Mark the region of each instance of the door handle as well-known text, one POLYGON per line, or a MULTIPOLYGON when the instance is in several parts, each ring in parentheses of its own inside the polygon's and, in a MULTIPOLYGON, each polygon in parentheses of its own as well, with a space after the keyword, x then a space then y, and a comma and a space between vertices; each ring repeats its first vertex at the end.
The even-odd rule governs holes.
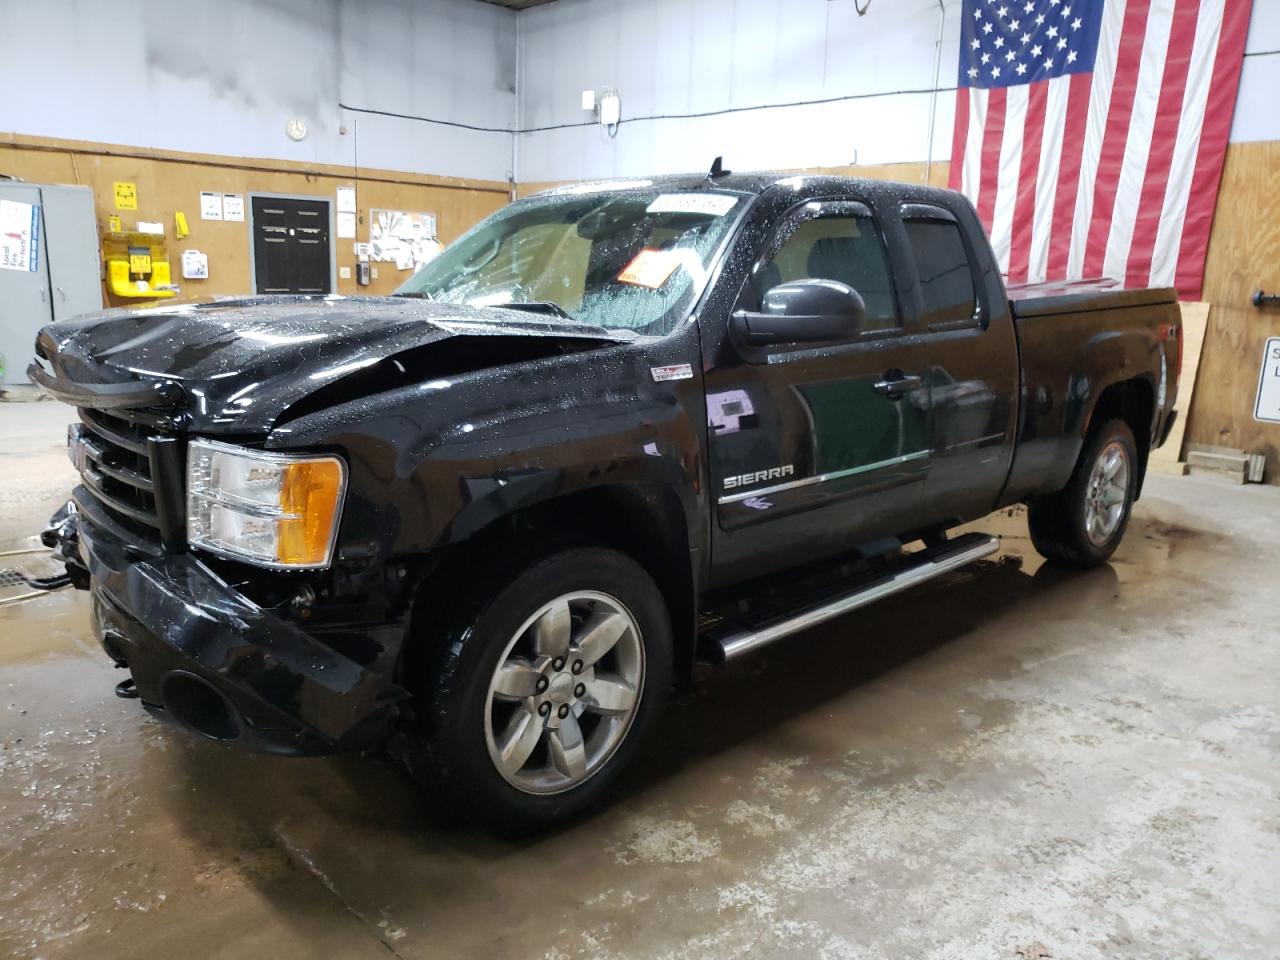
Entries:
POLYGON ((889 371, 884 375, 884 379, 875 382, 872 387, 875 392, 894 400, 900 399, 908 392, 921 388, 924 383, 923 376, 911 374, 903 374, 898 371, 889 371))

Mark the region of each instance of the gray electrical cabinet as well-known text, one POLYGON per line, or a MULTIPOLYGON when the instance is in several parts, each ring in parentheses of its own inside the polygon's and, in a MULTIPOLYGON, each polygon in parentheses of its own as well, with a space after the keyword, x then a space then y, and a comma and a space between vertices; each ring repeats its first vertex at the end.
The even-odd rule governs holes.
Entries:
POLYGON ((26 369, 32 358, 36 334, 43 324, 102 309, 100 252, 92 189, 82 186, 28 184, 16 181, 0 181, 0 201, 30 206, 38 226, 29 269, 0 268, 0 385, 28 384, 26 369))

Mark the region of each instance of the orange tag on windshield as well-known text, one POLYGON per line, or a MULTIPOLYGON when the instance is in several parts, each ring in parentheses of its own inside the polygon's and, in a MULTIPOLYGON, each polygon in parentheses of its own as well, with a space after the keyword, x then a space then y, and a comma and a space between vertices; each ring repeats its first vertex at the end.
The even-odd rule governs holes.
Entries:
POLYGON ((653 289, 661 287, 681 264, 682 258, 673 251, 661 251, 645 248, 637 255, 617 278, 621 282, 653 289))

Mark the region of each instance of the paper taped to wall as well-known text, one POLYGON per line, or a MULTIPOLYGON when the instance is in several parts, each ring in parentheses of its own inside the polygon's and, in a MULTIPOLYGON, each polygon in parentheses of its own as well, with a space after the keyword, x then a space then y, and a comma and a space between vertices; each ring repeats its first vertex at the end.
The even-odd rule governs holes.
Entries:
POLYGON ((235 194, 222 194, 222 219, 226 221, 236 221, 243 222, 245 218, 243 195, 235 194))
POLYGON ((213 220, 222 221, 223 215, 222 194, 217 192, 202 192, 200 194, 201 220, 213 220))
POLYGON ((114 181, 113 186, 115 209, 120 210, 137 210, 137 195, 136 184, 131 182, 114 181))
POLYGON ((436 238, 436 219, 434 214, 375 209, 369 211, 370 240, 369 245, 369 256, 371 260, 381 262, 394 262, 400 270, 418 269, 437 255, 442 247, 436 238))
POLYGON ((337 237, 341 239, 354 239, 356 236, 356 214, 352 212, 341 211, 337 212, 336 227, 337 237))
POLYGON ((354 187, 348 186, 340 186, 336 188, 336 208, 338 213, 349 213, 353 214, 357 212, 356 199, 356 191, 354 187))
POLYGON ((16 201, 0 200, 0 268, 32 272, 36 272, 39 267, 39 237, 40 207, 36 205, 16 201))

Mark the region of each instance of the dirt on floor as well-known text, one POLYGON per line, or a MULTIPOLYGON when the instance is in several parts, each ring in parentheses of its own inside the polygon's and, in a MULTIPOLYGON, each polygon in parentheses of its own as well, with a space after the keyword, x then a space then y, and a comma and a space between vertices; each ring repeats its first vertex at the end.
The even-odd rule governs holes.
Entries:
MULTIPOLYGON (((708 670, 672 704, 614 804, 557 833, 513 845, 445 820, 394 764, 375 757, 293 760, 243 754, 158 722, 111 692, 120 675, 95 646, 85 594, 66 591, 0 609, 0 957, 248 957, 725 958, 1273 957, 1280 930, 1280 666, 1275 621, 1280 563, 1280 487, 1230 487, 1207 479, 1152 476, 1125 542, 1109 567, 1078 574, 1043 565, 1030 548, 1019 509, 973 525, 1003 536, 999 558, 824 626, 720 670, 708 670)), ((0 405, 0 550, 23 546, 65 496, 73 477, 62 448, 68 411, 51 404, 0 405)))

